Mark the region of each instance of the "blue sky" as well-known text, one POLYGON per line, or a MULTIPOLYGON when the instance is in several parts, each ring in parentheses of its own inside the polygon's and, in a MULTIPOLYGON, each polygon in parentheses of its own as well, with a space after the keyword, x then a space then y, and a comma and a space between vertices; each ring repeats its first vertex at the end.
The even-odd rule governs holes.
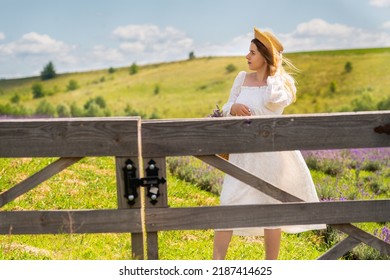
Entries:
POLYGON ((0 78, 24 77, 38 75, 45 64, 52 60, 58 73, 70 72, 113 67, 128 66, 134 62, 140 65, 151 63, 171 61, 186 59, 192 50, 197 57, 207 56, 245 55, 248 49, 254 26, 273 31, 285 45, 285 52, 378 47, 390 47, 390 0, 198 0, 194 1, 180 0, 0 0, 0 78))

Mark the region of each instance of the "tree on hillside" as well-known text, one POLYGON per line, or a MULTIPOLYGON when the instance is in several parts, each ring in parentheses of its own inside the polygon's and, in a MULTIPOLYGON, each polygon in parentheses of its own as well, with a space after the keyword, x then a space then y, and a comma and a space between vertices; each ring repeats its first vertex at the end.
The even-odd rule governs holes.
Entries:
POLYGON ((31 89, 32 89, 33 98, 35 99, 44 97, 45 95, 45 93, 43 87, 41 83, 38 82, 33 84, 31 89))
POLYGON ((50 61, 44 68, 41 73, 41 80, 46 80, 51 79, 56 77, 56 73, 55 69, 54 64, 50 61))
POLYGON ((191 60, 195 59, 195 55, 194 51, 191 51, 189 54, 189 60, 191 60))

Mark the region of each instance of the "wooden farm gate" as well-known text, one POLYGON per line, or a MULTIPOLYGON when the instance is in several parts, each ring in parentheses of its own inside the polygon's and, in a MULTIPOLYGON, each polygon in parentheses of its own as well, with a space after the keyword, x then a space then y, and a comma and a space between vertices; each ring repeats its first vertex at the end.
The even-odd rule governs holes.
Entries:
POLYGON ((351 223, 390 221, 390 199, 307 203, 279 189, 216 155, 222 153, 238 153, 292 150, 344 149, 350 148, 390 147, 390 111, 297 115, 289 115, 269 117, 251 117, 161 120, 142 120, 138 118, 92 118, 0 120, 0 158, 37 157, 59 157, 56 161, 14 186, 0 193, 0 208, 84 157, 115 156, 118 209, 41 211, 0 211, 0 234, 37 234, 131 232, 133 256, 137 259, 158 259, 157 232, 168 230, 213 229, 240 227, 296 225, 301 224, 327 224, 349 235, 318 259, 338 259, 358 244, 364 243, 378 250, 383 254, 390 255, 390 244, 352 225, 351 223), (192 155, 284 203, 280 204, 260 205, 170 208, 167 204, 166 157, 192 155))

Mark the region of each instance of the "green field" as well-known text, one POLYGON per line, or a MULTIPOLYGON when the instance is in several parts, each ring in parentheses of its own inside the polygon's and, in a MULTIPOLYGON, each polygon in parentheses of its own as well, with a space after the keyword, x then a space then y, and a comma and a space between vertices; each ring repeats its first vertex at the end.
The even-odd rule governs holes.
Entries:
MULTIPOLYGON (((54 79, 43 81, 38 77, 9 80, 0 80, 0 116, 5 114, 7 105, 15 110, 22 108, 30 115, 34 115, 39 104, 45 99, 54 111, 49 116, 58 116, 57 106, 62 105, 69 109, 72 105, 82 108, 90 100, 100 96, 106 103, 105 115, 116 116, 133 115, 137 114, 147 118, 195 118, 207 116, 217 104, 221 106, 227 101, 232 83, 238 71, 247 70, 245 57, 209 57, 168 63, 140 66, 137 74, 129 75, 129 67, 117 68, 114 73, 109 73, 108 69, 79 73, 60 74, 54 79), (41 83, 45 96, 41 98, 33 98, 32 87, 35 83, 41 83), (67 87, 72 79, 79 87, 75 90, 68 91, 67 87), (233 65, 236 70, 231 72, 226 71, 227 65, 233 65)), ((296 75, 298 94, 297 102, 285 110, 286 114, 299 113, 307 113, 378 110, 378 103, 382 102, 382 109, 390 109, 390 78, 390 48, 377 49, 292 53, 285 55, 301 70, 296 75), (344 67, 348 62, 352 67, 348 73, 344 67)))

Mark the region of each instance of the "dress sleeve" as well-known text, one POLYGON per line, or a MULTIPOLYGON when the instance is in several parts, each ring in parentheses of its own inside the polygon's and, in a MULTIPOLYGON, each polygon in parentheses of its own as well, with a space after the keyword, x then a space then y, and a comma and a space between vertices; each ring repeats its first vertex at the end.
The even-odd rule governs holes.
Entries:
POLYGON ((224 117, 232 115, 230 113, 232 105, 235 103, 240 93, 241 89, 241 87, 244 81, 246 76, 246 72, 244 71, 240 71, 242 72, 239 72, 234 81, 233 85, 231 89, 230 95, 228 101, 222 108, 223 115, 224 117))
POLYGON ((277 75, 267 77, 267 86, 266 93, 267 97, 265 105, 269 110, 274 111, 282 109, 289 105, 293 102, 296 91, 294 80, 287 74, 275 74, 277 75))

